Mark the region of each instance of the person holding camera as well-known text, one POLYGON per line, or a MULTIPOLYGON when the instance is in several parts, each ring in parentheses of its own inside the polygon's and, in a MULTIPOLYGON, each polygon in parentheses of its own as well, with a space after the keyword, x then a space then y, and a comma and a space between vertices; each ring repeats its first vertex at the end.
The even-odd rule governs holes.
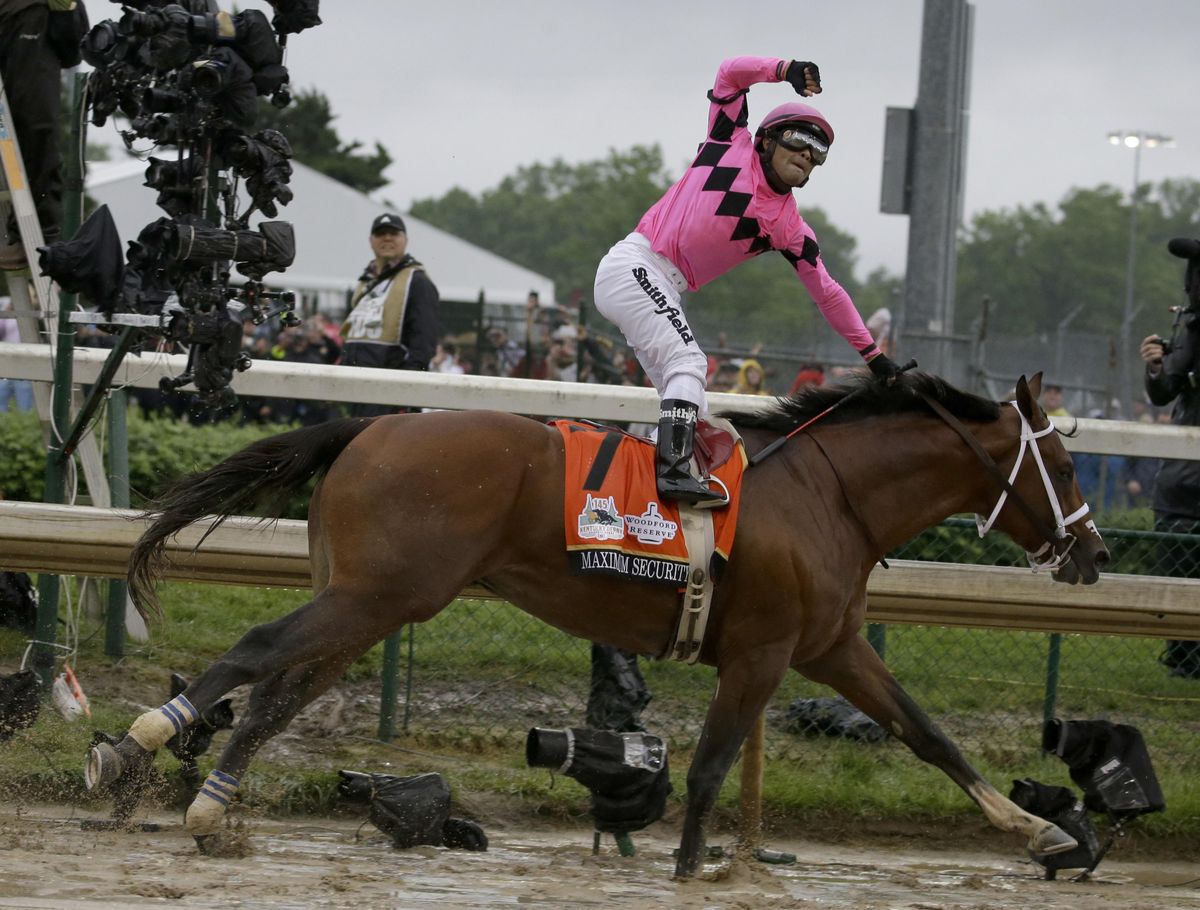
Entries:
POLYGON ((822 91, 818 67, 811 62, 744 56, 722 62, 711 90, 707 134, 691 167, 644 215, 634 231, 612 247, 598 267, 595 283, 595 307, 622 331, 661 397, 656 466, 658 494, 663 498, 715 506, 726 498, 690 474, 696 420, 704 410, 708 361, 688 323, 681 293, 699 288, 741 263, 773 249, 782 254, 831 326, 856 349, 874 374, 890 381, 900 372, 877 344, 845 290, 828 274, 813 230, 799 214, 791 191, 806 185, 817 167, 824 164, 835 135, 828 121, 817 109, 795 101, 771 110, 753 133, 748 128, 747 92, 756 84, 788 82, 804 98, 822 91))
MULTIPOLYGON (((1170 241, 1169 249, 1173 254, 1188 260, 1185 275, 1186 305, 1178 311, 1174 333, 1170 342, 1157 335, 1144 338, 1139 352, 1145 364, 1145 391, 1151 403, 1159 407, 1172 403, 1171 423, 1182 426, 1200 426, 1200 240, 1177 240, 1170 241)), ((1200 578, 1200 460, 1165 459, 1155 480, 1152 506, 1155 516, 1155 531, 1198 536, 1194 542, 1159 542, 1159 569, 1168 576, 1200 578)), ((1168 640, 1162 661, 1175 677, 1200 679, 1200 642, 1188 640, 1168 640)))
MULTIPOLYGON (((59 146, 59 126, 61 110, 61 69, 76 66, 80 61, 79 43, 89 26, 84 0, 0 0, 0 72, 45 243, 57 241, 62 218, 63 184, 59 146)), ((14 216, 10 212, 6 222, 0 225, 0 269, 21 269, 27 262, 14 216)))
MULTIPOLYGON (((375 218, 370 229, 370 243, 374 258, 361 276, 351 301, 350 311, 340 331, 345 341, 341 361, 342 365, 427 371, 435 353, 440 333, 437 314, 439 295, 436 287, 426 274, 423 265, 407 253, 407 233, 404 221, 396 214, 384 213, 375 218)), ((394 413, 397 409, 384 405, 355 404, 349 407, 350 416, 358 417, 394 413)))

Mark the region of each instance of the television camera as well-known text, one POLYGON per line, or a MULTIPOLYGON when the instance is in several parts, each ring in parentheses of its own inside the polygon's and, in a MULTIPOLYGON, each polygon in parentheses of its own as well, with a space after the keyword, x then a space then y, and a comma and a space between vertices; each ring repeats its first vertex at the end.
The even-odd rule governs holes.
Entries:
POLYGON ((171 153, 148 157, 144 185, 158 192, 156 203, 167 215, 145 226, 124 254, 108 208, 96 209, 72 239, 41 248, 41 269, 66 291, 83 294, 100 312, 72 314, 72 322, 94 322, 109 331, 130 327, 136 336, 129 349, 140 350, 153 338, 188 348, 185 373, 161 381, 164 392, 194 384, 199 407, 222 410, 237 401, 229 386, 234 373, 251 366, 242 348, 243 323, 260 324, 277 315, 285 326, 297 324, 292 292, 271 290, 264 280, 270 272, 288 269, 296 257, 292 224, 269 219, 251 227, 252 214, 271 219, 294 198, 290 187, 292 150, 284 134, 272 129, 254 130, 260 96, 281 108, 290 103, 289 74, 283 63, 288 36, 319 24, 318 0, 269 0, 274 16, 252 9, 231 14, 217 9, 214 0, 123 0, 121 17, 97 23, 81 42, 82 57, 95 68, 88 79, 87 108, 91 124, 101 126, 115 114, 128 122, 119 132, 130 151, 138 139, 171 153), (235 283, 235 270, 245 281, 235 283))

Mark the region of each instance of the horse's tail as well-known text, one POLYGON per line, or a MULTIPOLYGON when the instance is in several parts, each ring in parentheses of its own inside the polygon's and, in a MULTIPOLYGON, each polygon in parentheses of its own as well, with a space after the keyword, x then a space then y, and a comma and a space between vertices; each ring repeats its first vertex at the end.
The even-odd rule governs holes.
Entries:
POLYGON ((278 516, 293 493, 312 477, 328 469, 348 444, 372 423, 375 418, 352 418, 332 421, 258 440, 208 470, 185 477, 171 485, 156 501, 147 514, 157 516, 136 542, 131 554, 128 573, 130 596, 144 619, 148 610, 161 617, 161 607, 153 591, 164 564, 166 540, 205 515, 217 516, 206 536, 231 515, 257 507, 270 516, 278 516))

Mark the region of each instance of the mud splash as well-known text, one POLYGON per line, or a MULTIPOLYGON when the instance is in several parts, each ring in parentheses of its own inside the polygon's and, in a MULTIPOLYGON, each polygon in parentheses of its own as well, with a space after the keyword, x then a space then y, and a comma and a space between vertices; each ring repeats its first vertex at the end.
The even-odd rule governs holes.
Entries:
POLYGON ((610 840, 593 856, 589 830, 488 829, 491 847, 485 854, 426 848, 397 851, 370 826, 343 819, 237 820, 231 833, 248 844, 238 859, 200 856, 177 815, 149 814, 136 820, 158 824, 161 830, 83 831, 81 820, 100 816, 60 807, 0 805, 0 907, 75 910, 162 905, 184 908, 241 908, 245 910, 289 910, 293 908, 492 908, 518 905, 535 908, 679 908, 697 910, 709 908, 818 907, 833 910, 1045 910, 1171 910, 1200 909, 1200 865, 1190 863, 1152 864, 1106 860, 1097 879, 1083 883, 1041 881, 1040 868, 1014 857, 831 845, 804 841, 771 842, 771 848, 796 854, 795 865, 765 865, 743 857, 709 862, 702 877, 682 883, 671 880, 677 833, 661 825, 634 836, 637 856, 621 858, 610 840))

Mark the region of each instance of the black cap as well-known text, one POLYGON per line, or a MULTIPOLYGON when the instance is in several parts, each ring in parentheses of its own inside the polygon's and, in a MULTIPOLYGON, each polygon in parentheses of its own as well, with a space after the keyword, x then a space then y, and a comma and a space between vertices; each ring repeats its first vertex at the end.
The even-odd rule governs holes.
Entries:
POLYGON ((386 213, 378 216, 372 221, 371 229, 372 234, 386 230, 390 230, 406 232, 406 228, 403 220, 400 216, 395 214, 386 213))

